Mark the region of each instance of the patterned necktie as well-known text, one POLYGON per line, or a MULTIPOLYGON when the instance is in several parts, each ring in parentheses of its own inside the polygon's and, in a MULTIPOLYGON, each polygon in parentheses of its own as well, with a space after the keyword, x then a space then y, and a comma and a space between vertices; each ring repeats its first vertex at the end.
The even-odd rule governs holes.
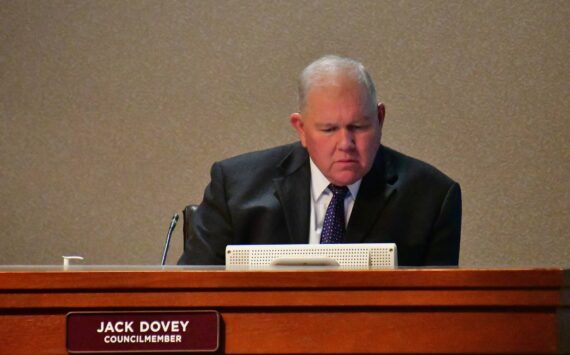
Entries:
POLYGON ((338 186, 331 184, 327 187, 333 194, 333 195, 326 212, 321 235, 321 244, 338 243, 342 243, 344 239, 345 227, 344 200, 349 190, 346 186, 338 186))

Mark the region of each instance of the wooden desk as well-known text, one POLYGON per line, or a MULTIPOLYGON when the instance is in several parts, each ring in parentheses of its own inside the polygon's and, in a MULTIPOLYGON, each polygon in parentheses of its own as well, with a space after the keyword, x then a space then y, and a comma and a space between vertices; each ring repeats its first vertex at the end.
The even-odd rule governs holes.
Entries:
POLYGON ((99 268, 63 270, 55 268, 0 267, 0 354, 66 354, 65 316, 69 311, 210 309, 219 311, 222 317, 221 354, 250 354, 447 353, 479 353, 525 354, 570 353, 570 323, 569 270, 555 269, 503 270, 439 269, 412 269, 377 271, 302 270, 298 271, 232 271, 174 267, 165 269, 137 268, 99 268))

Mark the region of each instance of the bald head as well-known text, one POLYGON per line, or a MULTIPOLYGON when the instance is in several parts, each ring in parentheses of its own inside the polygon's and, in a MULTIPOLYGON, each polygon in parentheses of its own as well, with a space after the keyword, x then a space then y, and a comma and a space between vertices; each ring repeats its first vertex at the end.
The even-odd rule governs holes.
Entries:
POLYGON ((369 109, 376 110, 376 89, 373 81, 370 75, 361 63, 350 58, 333 55, 328 55, 320 58, 308 65, 302 72, 299 79, 298 90, 299 109, 301 113, 306 109, 307 98, 311 90, 318 87, 339 85, 339 83, 348 79, 357 83, 362 87, 363 93, 366 97, 365 103, 370 106, 369 109))

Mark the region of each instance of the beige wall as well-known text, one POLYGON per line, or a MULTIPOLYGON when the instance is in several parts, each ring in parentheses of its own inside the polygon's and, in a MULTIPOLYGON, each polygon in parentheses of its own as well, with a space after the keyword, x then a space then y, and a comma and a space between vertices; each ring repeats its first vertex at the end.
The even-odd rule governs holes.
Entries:
MULTIPOLYGON (((378 84, 380 97, 388 107, 383 143, 432 163, 462 183, 464 210, 461 262, 463 266, 570 266, 569 180, 570 163, 569 47, 570 1, 561 1, 141 1, 0 1, 0 264, 57 264, 63 254, 82 254, 88 264, 158 264, 168 223, 173 213, 189 202, 199 202, 213 161, 247 151, 289 142, 296 138, 287 117, 296 108, 295 77, 306 64, 322 54, 335 53, 356 57, 367 65, 378 84)), ((181 251, 181 228, 176 231, 168 263, 174 263, 181 251)))

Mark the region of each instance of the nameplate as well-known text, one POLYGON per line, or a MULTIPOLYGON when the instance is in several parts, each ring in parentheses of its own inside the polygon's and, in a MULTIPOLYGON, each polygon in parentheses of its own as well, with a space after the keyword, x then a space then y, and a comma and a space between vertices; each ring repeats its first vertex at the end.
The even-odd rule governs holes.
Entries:
POLYGON ((219 313, 215 311, 190 311, 140 312, 72 312, 67 314, 67 349, 70 354, 90 353, 126 353, 139 352, 154 353, 177 352, 214 352, 219 348, 220 320, 219 313))

